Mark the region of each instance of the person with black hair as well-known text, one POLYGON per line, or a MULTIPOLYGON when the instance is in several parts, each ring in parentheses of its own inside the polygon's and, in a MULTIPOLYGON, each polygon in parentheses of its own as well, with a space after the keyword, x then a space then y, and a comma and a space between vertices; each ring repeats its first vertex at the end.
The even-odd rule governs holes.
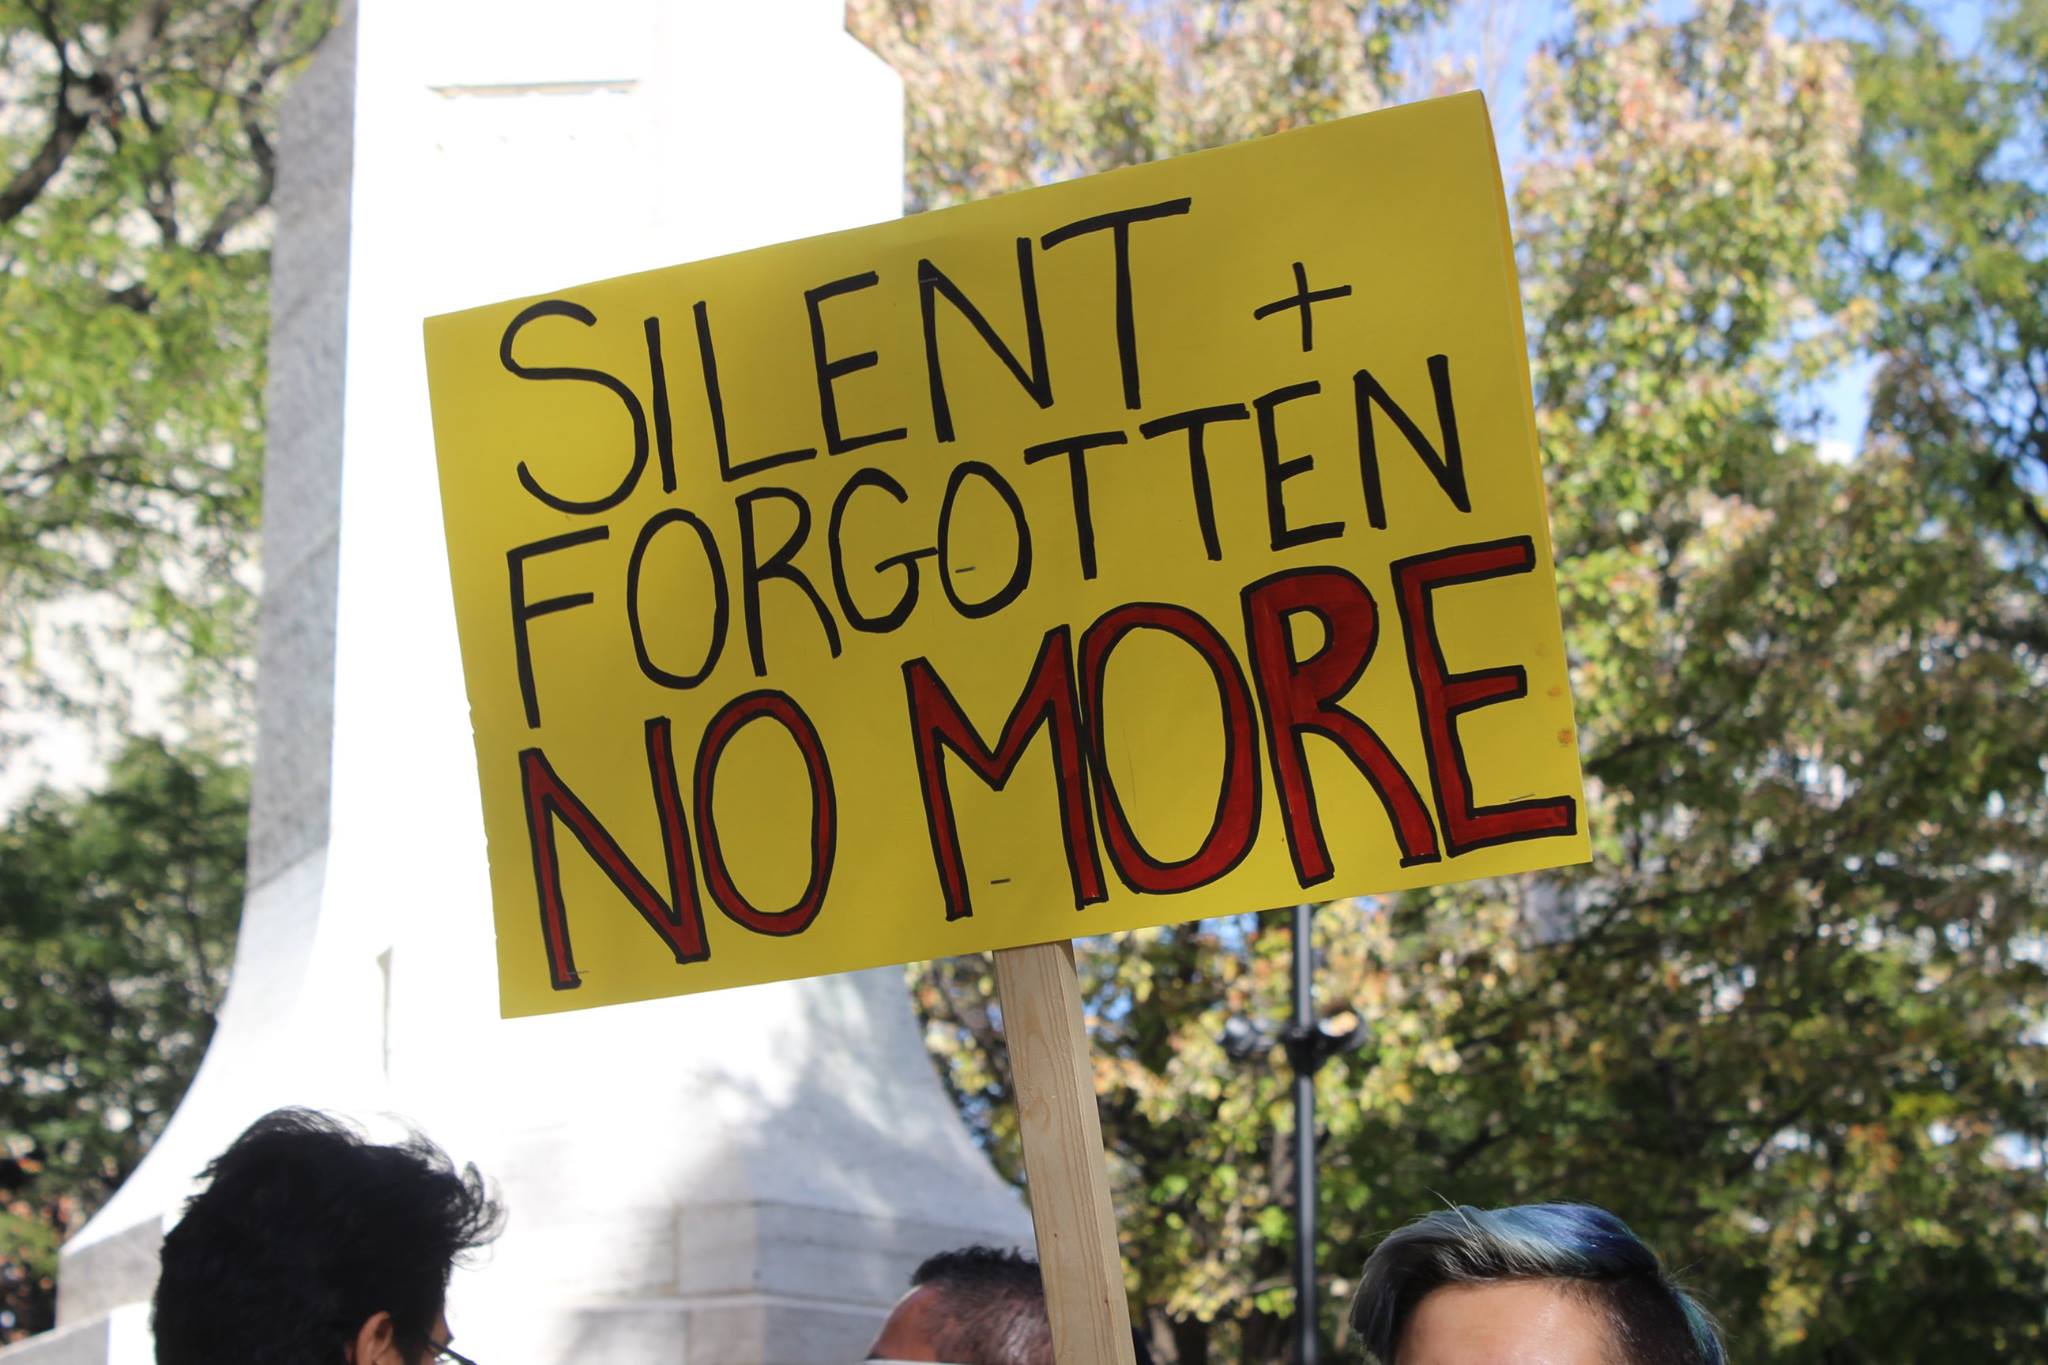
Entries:
POLYGON ((1037 1261, 1019 1251, 973 1246, 933 1255, 920 1264, 911 1276, 911 1288, 896 1305, 870 1349, 868 1360, 943 1362, 953 1365, 1052 1365, 1051 1327, 1037 1261))
MULTIPOLYGON (((944 1362, 948 1365, 1053 1365, 1052 1333, 1039 1263, 1017 1250, 972 1246, 931 1255, 912 1273, 911 1288, 896 1305, 867 1354, 868 1362, 944 1362)), ((1150 1365, 1151 1357, 1141 1336, 1133 1334, 1137 1365, 1150 1365)))
POLYGON ((437 1362, 473 1365, 450 1348, 444 1308, 450 1272, 459 1258, 495 1237, 503 1216, 473 1165, 458 1172, 445 1153, 417 1134, 395 1145, 372 1144, 342 1120, 304 1109, 281 1109, 258 1119, 204 1170, 205 1188, 188 1202, 183 1217, 165 1237, 152 1312, 158 1365, 424 1365, 437 1362))

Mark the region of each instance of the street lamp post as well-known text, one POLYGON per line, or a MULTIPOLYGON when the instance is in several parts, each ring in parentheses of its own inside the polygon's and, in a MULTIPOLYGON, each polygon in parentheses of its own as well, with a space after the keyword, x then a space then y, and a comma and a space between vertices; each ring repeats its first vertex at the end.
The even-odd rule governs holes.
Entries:
POLYGON ((1315 1258, 1317 1195, 1314 1074, 1328 1054, 1319 1045, 1326 1040, 1313 1015, 1313 962, 1312 929, 1313 905, 1299 904, 1293 911, 1293 1020, 1283 1040, 1293 1073, 1295 1120, 1295 1244, 1294 1273, 1297 1292, 1295 1316, 1296 1361, 1301 1365, 1317 1365, 1319 1354, 1316 1307, 1317 1288, 1315 1258))
POLYGON ((1318 1365, 1316 1245, 1317 1175, 1314 1076, 1329 1058, 1361 1048, 1370 1038, 1364 1024, 1338 1033, 1325 1029, 1316 1018, 1313 995, 1314 950, 1312 936, 1313 904, 1299 904, 1293 908, 1292 933, 1293 988, 1291 1021, 1277 1032, 1271 1025, 1234 1016, 1226 1021, 1223 1044, 1227 1053, 1241 1062, 1267 1054, 1276 1043, 1284 1049, 1293 1075, 1294 1105, 1294 1178, 1295 1237, 1293 1273, 1296 1295, 1294 1329, 1296 1365, 1318 1365))

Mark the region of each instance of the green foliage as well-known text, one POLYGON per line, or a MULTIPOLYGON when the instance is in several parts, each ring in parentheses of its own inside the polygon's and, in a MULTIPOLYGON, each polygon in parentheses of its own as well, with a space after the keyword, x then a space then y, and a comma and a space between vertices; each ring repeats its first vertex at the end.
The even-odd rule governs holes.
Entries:
POLYGON ((332 0, 0 0, 0 310, 9 322, 0 332, 0 659, 26 670, 35 609, 52 599, 104 593, 120 605, 119 624, 172 642, 180 662, 205 668, 244 656, 251 603, 246 584, 260 484, 268 271, 265 212, 275 178, 270 134, 281 83, 330 23, 332 0))
POLYGON ((0 1309, 0 1340, 50 1326, 57 1247, 132 1171, 181 1098, 204 1052, 225 987, 242 896, 248 796, 246 772, 202 753, 175 751, 154 740, 132 742, 113 763, 104 789, 81 797, 45 791, 31 798, 0 829, 0 1007, 7 1019, 0 1069, 0 1309))
MULTIPOLYGON (((1319 1074, 1325 1339, 1344 1349, 1336 1308, 1374 1236, 1448 1199, 1485 1204, 1578 1197, 1616 1208, 1682 1267, 1728 1325, 1736 1358, 1798 1362, 2034 1357, 2048 1351, 2048 1244, 2041 1194, 2048 899, 2048 630, 2034 522, 2044 354, 2040 100, 2048 42, 2039 4, 2009 7, 1988 28, 1996 59, 1952 57, 1921 13, 1888 6, 1846 40, 1819 40, 1757 5, 1714 0, 1683 13, 1588 0, 1530 71, 1529 149, 1514 205, 1596 860, 1589 869, 1326 907, 1317 922, 1323 1012, 1370 1025, 1376 1043, 1319 1074), (1886 357, 1870 437, 1850 463, 1821 462, 1809 436, 1814 383, 1871 348, 1886 357)), ((1217 1043, 1228 1015, 1284 1015, 1286 928, 1249 915, 1088 942, 1079 951, 1130 1287, 1164 1356, 1184 1362, 1285 1357, 1290 1132, 1284 1066, 1232 1063, 1217 1043)), ((894 6, 943 27, 898 31, 943 49, 893 58, 910 67, 912 202, 931 203, 1194 145, 1175 116, 1186 69, 1156 28, 1083 5, 1102 25, 1051 57, 1023 41, 1039 5, 982 19, 935 4, 894 6), (1138 143, 1073 141, 1081 164, 1054 167, 1029 152, 1033 129, 1097 124, 1112 94, 1138 143), (1119 22, 1122 44, 1153 45, 1092 85, 1063 73, 1119 22)), ((928 1040, 965 1115, 1007 1175, 1020 1174, 998 1009, 986 962, 965 958, 912 970, 928 1040)), ((1386 67, 1366 65, 1340 100, 1242 72, 1259 120, 1209 130, 1247 133, 1375 103, 1386 67)), ((1228 22, 1286 48, 1298 5, 1228 6, 1228 22)))
POLYGON ((1857 89, 1866 115, 1859 153, 1858 218, 1847 244, 1850 284, 1882 304, 1876 347, 1883 360, 1873 412, 1874 426, 1906 452, 1936 507, 1994 532, 2026 539, 2016 552, 2039 561, 2048 551, 2048 312, 2041 305, 2048 292, 2048 3, 2012 0, 1991 9, 1977 50, 1959 54, 1944 37, 1931 15, 1893 4, 1868 4, 1873 39, 1858 52, 1857 89))
POLYGON ((1399 0, 1378 5, 1355 0, 1273 0, 1254 6, 1215 0, 1172 0, 1138 5, 1116 0, 1040 0, 1027 4, 994 4, 979 0, 849 0, 848 25, 905 79, 907 134, 914 164, 906 191, 910 209, 923 209, 1258 136, 1370 109, 1381 102, 1391 79, 1394 41, 1445 10, 1445 0, 1399 0))
MULTIPOLYGON (((0 0, 0 353, 0 712, 32 695, 63 708, 126 700, 98 686, 115 665, 99 650, 122 641, 166 662, 228 711, 245 674, 262 445, 273 125, 281 87, 333 20, 334 0, 0 0), (47 673, 36 653, 56 603, 92 628, 68 669, 47 673)), ((49 1325, 57 1245, 133 1167, 182 1094, 211 1030, 240 901, 247 787, 240 772, 203 756, 137 741, 115 763, 107 787, 90 797, 36 796, 0 832, 0 991, 8 1020, 0 1063, 0 1339, 49 1325)))

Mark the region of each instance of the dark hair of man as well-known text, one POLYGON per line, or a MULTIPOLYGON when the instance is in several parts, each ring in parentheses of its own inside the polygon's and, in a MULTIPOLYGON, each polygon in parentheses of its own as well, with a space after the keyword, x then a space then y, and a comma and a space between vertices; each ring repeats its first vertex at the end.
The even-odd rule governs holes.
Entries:
POLYGON ((923 1262, 911 1276, 912 1287, 930 1287, 940 1299, 932 1345, 945 1359, 963 1365, 1052 1365, 1051 1329, 1040 1270, 1035 1260, 1017 1251, 975 1246, 936 1254, 923 1262))
POLYGON ((1351 1323, 1371 1357, 1382 1365, 1394 1365, 1401 1338, 1419 1302, 1432 1291, 1450 1284, 1548 1280, 1600 1312, 1608 1325, 1620 1365, 1727 1365, 1724 1350, 1710 1315, 1668 1275, 1655 1252, 1614 1215, 1593 1205, 1537 1204, 1487 1210, 1464 1206, 1432 1213, 1390 1234, 1368 1257, 1351 1310, 1351 1323))
POLYGON ((426 1354, 455 1260, 494 1237, 502 1215, 473 1166, 458 1172, 445 1154, 417 1134, 395 1145, 374 1145, 341 1120, 303 1109, 282 1109, 258 1119, 205 1169, 206 1187, 189 1202, 182 1219, 165 1237, 152 1315, 158 1365, 340 1365, 361 1324, 379 1312, 390 1313, 397 1346, 412 1359, 426 1354))

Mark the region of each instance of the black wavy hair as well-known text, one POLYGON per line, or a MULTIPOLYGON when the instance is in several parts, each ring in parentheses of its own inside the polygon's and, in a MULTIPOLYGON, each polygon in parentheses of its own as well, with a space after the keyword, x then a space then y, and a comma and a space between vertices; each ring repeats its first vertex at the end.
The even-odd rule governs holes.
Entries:
POLYGON ((965 1365, 1053 1365, 1051 1326, 1038 1262, 1020 1252, 979 1245, 935 1254, 921 1263, 911 1277, 912 1287, 930 1287, 940 1300, 931 1344, 946 1359, 965 1365))
POLYGON ((495 1237, 503 1215, 473 1165, 458 1172, 446 1154, 417 1133, 395 1145, 372 1144, 343 1120, 305 1109, 280 1109, 257 1120, 205 1169, 206 1187, 189 1201, 182 1219, 165 1237, 152 1313, 158 1365, 340 1365, 361 1324, 381 1310, 390 1313, 398 1346, 410 1357, 426 1353, 455 1260, 495 1237))

